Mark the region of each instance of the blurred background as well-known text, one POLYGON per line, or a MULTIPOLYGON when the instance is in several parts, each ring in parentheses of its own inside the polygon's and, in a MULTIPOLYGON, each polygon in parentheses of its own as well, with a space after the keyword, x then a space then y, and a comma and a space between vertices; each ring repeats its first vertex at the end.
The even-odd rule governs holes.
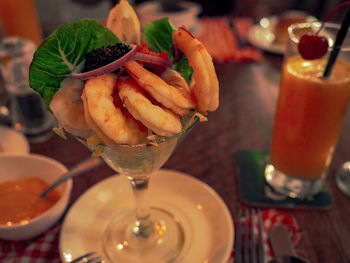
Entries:
MULTIPOLYGON (((198 17, 231 15, 249 17, 256 21, 264 16, 277 15, 287 10, 300 10, 305 11, 309 14, 319 19, 323 19, 327 13, 343 1, 339 0, 282 0, 278 1, 272 0, 234 0, 230 1, 226 0, 188 0, 185 2, 191 2, 201 5, 201 10, 198 17)), ((46 36, 55 30, 60 24, 88 17, 102 20, 106 18, 111 7, 120 1, 118 0, 23 0, 11 0, 12 3, 33 2, 36 9, 43 35, 46 36)), ((174 0, 159 0, 154 2, 158 2, 167 11, 179 11, 178 5, 182 1, 174 0)), ((139 0, 129 0, 130 3, 136 7, 151 1, 139 0)), ((336 21, 341 19, 341 14, 337 13, 332 20, 336 21)), ((8 2, 8 0, 1 0, 3 2, 8 2)))
MULTIPOLYGON (((261 18, 267 16, 280 14, 284 11, 289 10, 300 10, 305 11, 309 14, 321 20, 325 17, 327 13, 343 1, 339 0, 282 0, 278 1, 272 0, 214 0, 188 0, 185 2, 192 2, 202 6, 198 17, 209 17, 227 15, 249 17, 256 21, 261 18)), ((88 17, 102 20, 107 18, 108 12, 119 0, 23 0, 1 0, 1 4, 8 2, 12 4, 20 4, 29 2, 34 3, 40 23, 41 29, 44 37, 54 31, 60 24, 88 17)), ((179 11, 179 4, 183 1, 173 0, 159 0, 153 2, 157 2, 167 11, 179 11)), ((136 7, 151 1, 137 0, 129 0, 130 3, 136 7)), ((340 20, 342 12, 338 12, 332 20, 340 20)))
MULTIPOLYGON (((288 10, 300 10, 305 11, 319 19, 323 19, 327 13, 343 1, 337 0, 282 0, 278 1, 272 0, 214 0, 192 0, 188 2, 194 2, 201 5, 202 9, 199 15, 200 17, 207 16, 220 16, 224 15, 247 16, 257 20, 262 17, 270 15, 276 15, 288 10)), ((120 1, 114 0, 34 0, 42 27, 44 35, 51 32, 56 28, 58 24, 86 17, 97 18, 97 19, 106 18, 109 10, 113 6, 120 1)), ((158 0, 162 6, 171 10, 176 11, 176 6, 181 1, 175 0, 158 0)), ((129 2, 135 6, 150 1, 138 0, 129 0, 129 2)), ((333 20, 340 19, 340 13, 333 18, 333 20)))

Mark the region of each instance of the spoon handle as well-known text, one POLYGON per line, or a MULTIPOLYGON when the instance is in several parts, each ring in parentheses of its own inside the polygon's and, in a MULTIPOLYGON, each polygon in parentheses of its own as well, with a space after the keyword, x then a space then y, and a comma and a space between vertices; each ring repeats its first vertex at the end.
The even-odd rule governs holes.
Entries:
POLYGON ((71 170, 64 174, 60 177, 45 190, 40 194, 40 198, 45 198, 46 195, 53 189, 62 183, 71 178, 75 176, 88 171, 98 166, 103 163, 102 159, 98 157, 90 157, 80 162, 71 169, 71 170))

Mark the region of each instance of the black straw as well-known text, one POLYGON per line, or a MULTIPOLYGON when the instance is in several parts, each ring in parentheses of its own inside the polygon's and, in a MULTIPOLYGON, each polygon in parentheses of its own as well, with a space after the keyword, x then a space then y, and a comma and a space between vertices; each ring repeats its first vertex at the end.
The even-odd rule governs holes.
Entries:
POLYGON ((342 44, 348 31, 348 29, 350 25, 350 7, 348 7, 347 10, 346 14, 341 25, 341 27, 337 34, 333 49, 331 52, 330 56, 325 69, 325 70, 322 76, 326 78, 330 76, 332 69, 339 53, 342 44))

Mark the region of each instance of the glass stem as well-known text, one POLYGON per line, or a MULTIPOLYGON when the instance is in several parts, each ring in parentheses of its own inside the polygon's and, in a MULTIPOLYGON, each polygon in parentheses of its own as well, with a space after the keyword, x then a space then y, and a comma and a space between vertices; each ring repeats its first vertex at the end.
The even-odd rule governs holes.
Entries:
POLYGON ((133 227, 132 231, 136 236, 145 238, 151 235, 154 231, 153 222, 150 215, 150 210, 148 196, 148 189, 149 177, 144 177, 136 178, 128 177, 129 180, 132 186, 135 199, 135 208, 136 220, 133 227))

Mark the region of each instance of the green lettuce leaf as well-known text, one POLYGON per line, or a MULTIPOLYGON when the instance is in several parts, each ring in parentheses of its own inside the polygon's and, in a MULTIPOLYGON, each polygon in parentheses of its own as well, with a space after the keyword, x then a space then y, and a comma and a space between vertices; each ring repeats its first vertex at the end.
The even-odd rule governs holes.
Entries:
MULTIPOLYGON (((172 48, 173 43, 172 36, 175 31, 175 29, 170 22, 168 18, 163 18, 151 22, 147 24, 145 24, 144 29, 144 38, 147 43, 150 47, 153 52, 159 53, 163 51, 166 51, 170 60, 173 61, 172 48)), ((184 78, 188 83, 190 81, 193 73, 193 69, 189 64, 186 56, 182 55, 181 59, 176 63, 173 66, 174 69, 181 73, 184 78)))
POLYGON ((76 70, 77 66, 85 59, 85 54, 97 48, 104 46, 113 45, 120 41, 111 31, 95 20, 87 19, 82 20, 62 25, 41 44, 35 53, 29 71, 29 83, 30 87, 40 93, 44 100, 44 102, 47 107, 57 90, 59 90, 61 81, 69 75, 72 71, 76 70))
POLYGON ((163 51, 166 51, 170 60, 174 59, 173 58, 171 50, 172 48, 172 36, 175 31, 175 29, 170 23, 168 18, 161 18, 163 19, 156 20, 144 25, 144 38, 145 40, 148 44, 153 52, 155 52, 159 53, 163 51))
POLYGON ((185 80, 188 82, 190 81, 193 73, 193 70, 191 66, 189 65, 188 60, 185 55, 182 55, 182 56, 179 61, 175 64, 174 64, 173 68, 180 73, 181 73, 185 80))

